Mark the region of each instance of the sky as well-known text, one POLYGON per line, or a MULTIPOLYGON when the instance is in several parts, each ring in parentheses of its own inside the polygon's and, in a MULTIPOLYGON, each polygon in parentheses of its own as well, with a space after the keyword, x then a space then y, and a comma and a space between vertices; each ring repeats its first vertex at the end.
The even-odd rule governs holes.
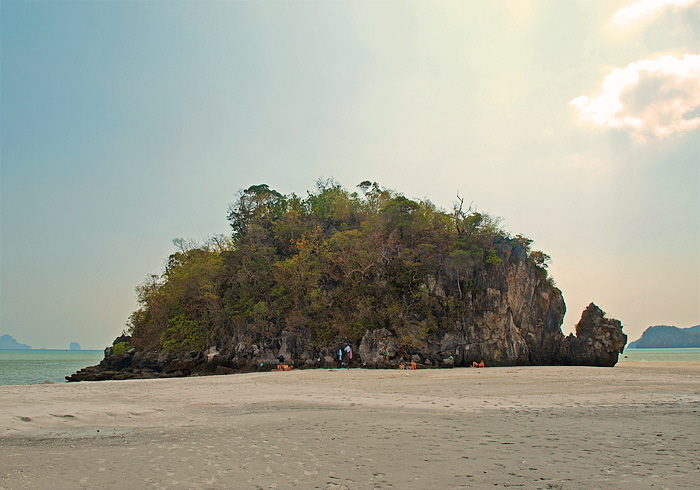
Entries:
POLYGON ((264 182, 282 193, 306 194, 320 177, 333 178, 351 190, 364 179, 450 210, 458 194, 479 210, 501 218, 504 230, 533 238, 533 247, 551 255, 550 272, 568 304, 563 331, 571 331, 590 301, 621 321, 632 342, 650 325, 663 324, 685 327, 700 324, 700 0, 650 0, 316 1, 0 1, 0 331, 36 348, 65 348, 75 340, 85 349, 102 349, 120 334, 137 303, 134 288, 150 274, 161 272, 176 238, 201 239, 230 231, 225 212, 239 190, 264 182))

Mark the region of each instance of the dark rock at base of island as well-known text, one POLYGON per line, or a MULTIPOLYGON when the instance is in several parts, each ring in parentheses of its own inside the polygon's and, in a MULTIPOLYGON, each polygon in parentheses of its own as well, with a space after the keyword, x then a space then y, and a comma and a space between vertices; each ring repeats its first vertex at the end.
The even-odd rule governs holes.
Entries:
POLYGON ((395 368, 415 362, 419 368, 446 368, 471 366, 473 362, 484 361, 486 366, 539 365, 573 365, 611 367, 615 365, 626 344, 627 339, 618 320, 606 318, 604 312, 592 302, 585 310, 576 327, 576 333, 565 337, 559 327, 563 315, 564 301, 560 297, 540 298, 548 307, 550 324, 545 316, 541 323, 527 323, 528 328, 524 330, 516 326, 510 308, 506 319, 490 318, 500 326, 494 329, 479 329, 477 325, 465 326, 455 331, 435 335, 420 348, 404 349, 396 335, 387 329, 368 330, 357 345, 352 345, 342 342, 330 349, 316 349, 297 334, 285 331, 277 338, 255 343, 246 342, 242 339, 220 346, 211 346, 204 352, 173 353, 160 351, 140 352, 133 348, 123 352, 117 346, 129 345, 130 336, 120 336, 105 351, 105 358, 97 365, 86 368, 65 378, 69 381, 90 381, 216 375, 270 370, 277 367, 281 355, 285 363, 301 369, 346 367, 351 368, 395 368), (344 348, 349 345, 354 357, 349 358, 344 348), (338 355, 339 349, 344 352, 342 361, 338 355))

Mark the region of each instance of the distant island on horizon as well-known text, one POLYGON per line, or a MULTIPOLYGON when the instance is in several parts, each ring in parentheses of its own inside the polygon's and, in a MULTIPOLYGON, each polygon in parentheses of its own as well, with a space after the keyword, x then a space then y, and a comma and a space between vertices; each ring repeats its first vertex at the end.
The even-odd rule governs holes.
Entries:
MULTIPOLYGON (((31 346, 27 344, 20 343, 9 334, 4 334, 0 336, 0 350, 51 350, 44 347, 36 349, 31 346)), ((71 342, 66 350, 74 351, 78 351, 82 350, 80 344, 76 342, 71 342)), ((59 350, 65 350, 63 349, 56 349, 59 350)))
POLYGON ((30 345, 20 343, 11 336, 7 334, 3 334, 5 335, 0 336, 0 349, 32 349, 30 345))
POLYGON ((664 325, 649 326, 643 333, 640 339, 630 343, 627 347, 628 349, 645 348, 700 348, 700 325, 686 328, 664 325))

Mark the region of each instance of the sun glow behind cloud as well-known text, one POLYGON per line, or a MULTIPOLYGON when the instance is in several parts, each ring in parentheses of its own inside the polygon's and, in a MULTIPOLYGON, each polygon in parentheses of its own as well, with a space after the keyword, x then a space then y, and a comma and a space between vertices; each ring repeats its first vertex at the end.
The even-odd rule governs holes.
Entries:
POLYGON ((682 8, 688 7, 696 3, 700 0, 640 0, 617 11, 610 20, 610 25, 616 27, 629 27, 646 21, 656 16, 664 9, 669 7, 682 8))
POLYGON ((651 135, 661 138, 677 133, 687 132, 700 127, 700 117, 696 114, 700 106, 700 55, 685 55, 681 57, 666 56, 653 60, 643 60, 631 63, 627 67, 613 70, 603 81, 601 93, 595 97, 581 96, 574 99, 570 103, 578 110, 579 120, 599 126, 630 130, 639 140, 651 135))

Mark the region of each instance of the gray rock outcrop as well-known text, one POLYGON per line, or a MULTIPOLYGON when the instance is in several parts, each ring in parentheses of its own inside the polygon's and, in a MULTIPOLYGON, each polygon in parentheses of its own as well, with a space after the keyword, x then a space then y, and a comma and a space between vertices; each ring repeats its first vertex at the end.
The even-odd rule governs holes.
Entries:
POLYGON ((606 318, 604 312, 592 302, 584 311, 580 320, 576 326, 576 335, 571 335, 566 338, 564 359, 560 362, 564 364, 611 367, 615 365, 627 342, 627 336, 623 333, 621 322, 617 320, 606 318))

